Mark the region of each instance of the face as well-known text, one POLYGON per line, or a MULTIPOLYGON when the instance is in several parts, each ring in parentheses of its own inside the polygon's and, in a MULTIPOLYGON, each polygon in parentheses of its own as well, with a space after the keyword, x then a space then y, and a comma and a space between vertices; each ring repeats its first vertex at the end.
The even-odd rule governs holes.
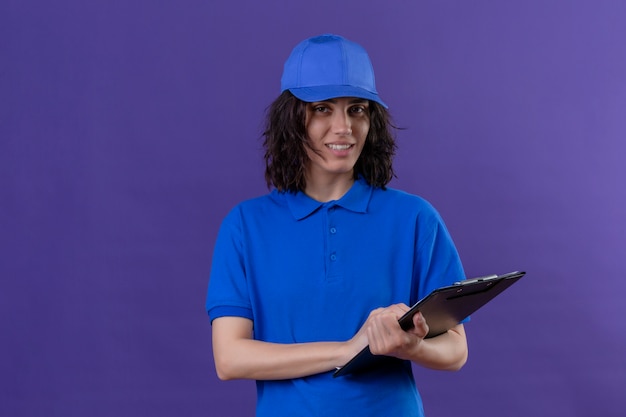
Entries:
POLYGON ((305 125, 312 149, 306 149, 310 162, 307 168, 307 181, 325 178, 331 180, 335 177, 341 177, 352 178, 354 167, 361 153, 370 127, 369 102, 363 99, 342 97, 319 102, 308 103, 307 105, 305 125))

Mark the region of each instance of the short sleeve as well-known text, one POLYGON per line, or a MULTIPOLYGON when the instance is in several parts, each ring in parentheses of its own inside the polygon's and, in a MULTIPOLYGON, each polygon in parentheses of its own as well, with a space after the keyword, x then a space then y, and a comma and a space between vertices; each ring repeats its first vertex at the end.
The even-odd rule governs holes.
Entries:
POLYGON ((437 288, 449 285, 464 279, 465 275, 458 252, 443 220, 435 209, 429 205, 429 210, 425 213, 420 214, 418 221, 416 263, 414 267, 414 279, 417 285, 413 292, 412 302, 416 302, 437 288))
POLYGON ((253 319, 246 275, 244 248, 245 244, 242 230, 241 211, 236 207, 226 216, 221 225, 216 242, 213 255, 206 302, 206 309, 211 321, 221 316, 235 316, 253 319))

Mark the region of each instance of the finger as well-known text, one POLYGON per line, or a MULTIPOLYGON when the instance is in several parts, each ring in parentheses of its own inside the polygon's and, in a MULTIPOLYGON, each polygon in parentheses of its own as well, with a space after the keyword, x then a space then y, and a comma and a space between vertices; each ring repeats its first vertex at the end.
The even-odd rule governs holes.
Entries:
POLYGON ((401 318, 409 309, 410 308, 406 305, 401 303, 399 304, 395 304, 388 307, 385 310, 394 314, 396 318, 397 319, 401 318))
POLYGON ((420 311, 413 316, 413 322, 414 326, 411 332, 421 338, 423 338, 428 334, 429 328, 427 324, 425 319, 420 311))
POLYGON ((410 307, 407 305, 403 303, 398 303, 394 305, 394 306, 404 313, 405 313, 410 310, 410 307))
POLYGON ((375 309, 370 312, 368 318, 371 317, 373 317, 384 312, 385 308, 380 307, 375 309))

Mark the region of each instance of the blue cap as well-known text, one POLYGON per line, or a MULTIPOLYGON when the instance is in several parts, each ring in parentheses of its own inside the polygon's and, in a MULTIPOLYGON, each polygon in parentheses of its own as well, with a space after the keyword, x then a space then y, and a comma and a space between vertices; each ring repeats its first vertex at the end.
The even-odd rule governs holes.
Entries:
POLYGON ((295 47, 284 65, 284 69, 281 81, 281 93, 287 90, 302 101, 309 102, 321 101, 341 97, 356 97, 374 101, 386 108, 389 107, 379 98, 375 85, 374 71, 368 55, 363 47, 338 35, 325 34, 304 40, 295 47))

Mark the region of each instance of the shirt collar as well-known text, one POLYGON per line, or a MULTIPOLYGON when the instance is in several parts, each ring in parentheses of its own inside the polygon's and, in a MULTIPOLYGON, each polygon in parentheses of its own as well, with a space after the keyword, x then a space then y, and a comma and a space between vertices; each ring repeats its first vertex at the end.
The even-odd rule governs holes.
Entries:
POLYGON ((294 193, 286 192, 284 193, 289 209, 296 220, 301 220, 308 216, 323 206, 340 206, 348 210, 359 213, 365 213, 372 195, 373 189, 363 178, 359 177, 354 183, 348 192, 340 199, 324 203, 314 200, 301 191, 294 193))

